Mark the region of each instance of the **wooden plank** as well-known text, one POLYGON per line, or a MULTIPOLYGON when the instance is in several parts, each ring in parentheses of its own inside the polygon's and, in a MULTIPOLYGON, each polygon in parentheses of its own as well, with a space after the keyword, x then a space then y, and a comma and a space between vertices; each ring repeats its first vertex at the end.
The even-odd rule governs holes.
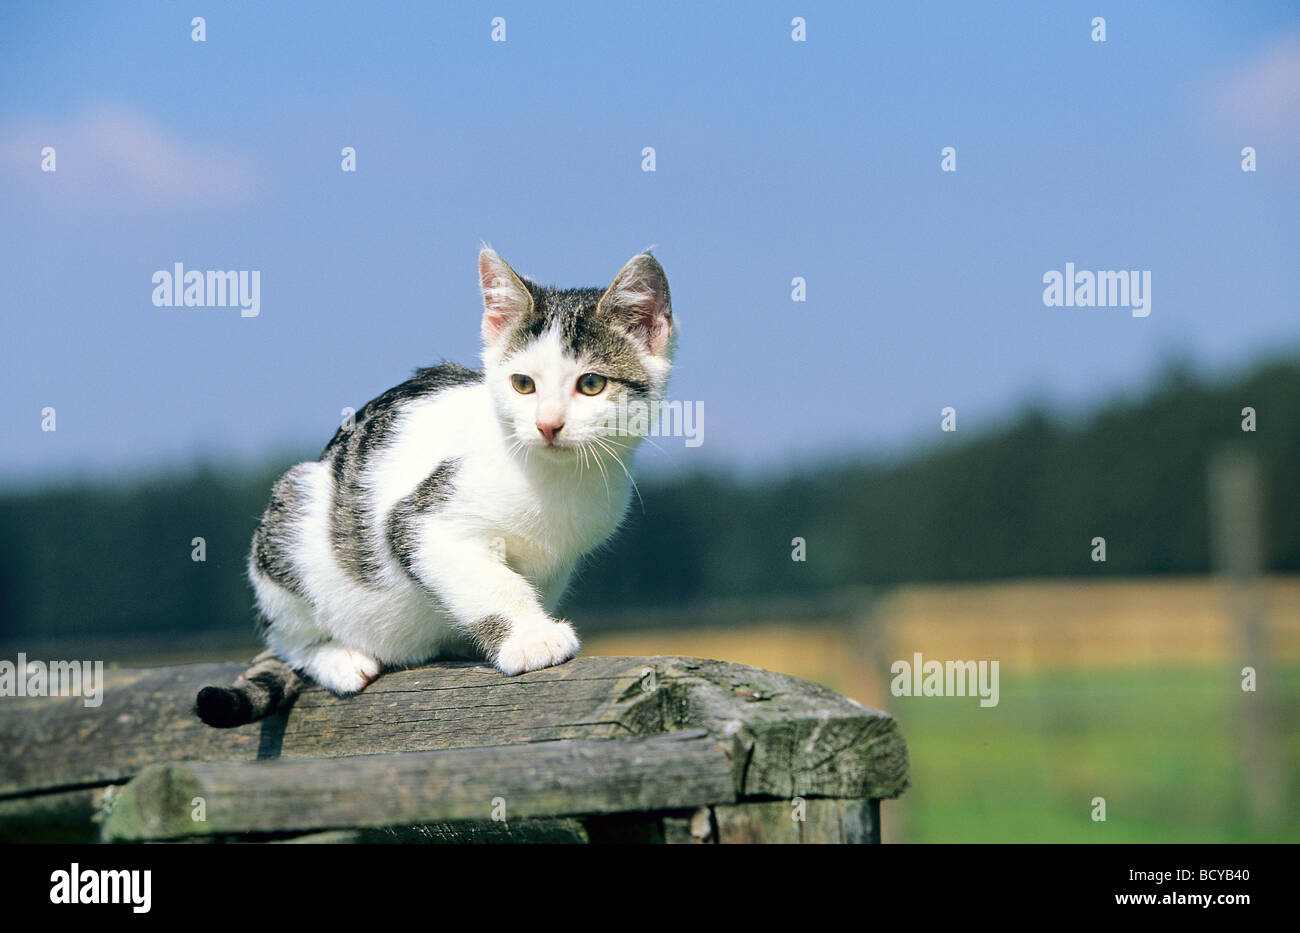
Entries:
POLYGON ((706 729, 712 734, 729 740, 737 793, 739 797, 833 797, 892 798, 908 787, 908 755, 905 741, 893 717, 842 696, 822 686, 782 674, 725 662, 674 657, 666 660, 661 697, 664 728, 674 723, 706 729))
POLYGON ((193 699, 201 685, 230 682, 245 666, 235 664, 203 664, 145 670, 107 672, 102 706, 86 709, 78 698, 34 698, 0 706, 0 746, 23 750, 0 761, 0 795, 74 786, 125 781, 150 763, 189 760, 250 760, 400 752, 566 738, 597 738, 627 734, 610 702, 640 675, 630 671, 619 684, 619 670, 604 659, 588 659, 601 663, 562 666, 509 679, 483 664, 443 663, 413 670, 390 672, 358 696, 338 698, 315 686, 306 689, 288 713, 237 729, 219 730, 204 725, 193 713, 193 699))
POLYGON ((731 762, 735 794, 744 797, 893 797, 907 787, 907 747, 893 719, 817 685, 742 665, 688 658, 580 658, 556 667, 511 678, 480 664, 442 663, 387 673, 360 695, 339 699, 312 685, 287 713, 238 729, 218 730, 202 724, 191 710, 199 686, 232 681, 243 665, 213 664, 108 672, 102 706, 87 710, 78 698, 12 698, 0 706, 0 798, 123 783, 153 763, 320 758, 666 734, 685 729, 703 729, 723 743, 731 762))
POLYGON ((867 844, 879 842, 879 801, 835 798, 812 798, 801 803, 781 801, 748 801, 684 811, 615 814, 577 819, 517 820, 507 824, 475 822, 376 830, 333 830, 277 841, 297 843, 470 843, 517 842, 628 844, 867 844))
POLYGON ((787 801, 748 801, 700 807, 693 811, 628 815, 619 822, 587 820, 591 842, 653 842, 671 844, 858 844, 879 843, 879 802, 874 800, 833 798, 812 798, 787 801))
POLYGON ((190 837, 304 832, 492 819, 495 809, 507 819, 674 809, 734 799, 730 763, 716 741, 705 732, 692 730, 671 735, 633 739, 593 741, 575 740, 386 755, 251 762, 199 762, 150 766, 123 789, 104 828, 106 841, 166 840, 190 837), (201 807, 205 819, 194 819, 201 807))
POLYGON ((878 842, 878 801, 859 799, 813 798, 798 804, 792 801, 758 801, 713 807, 713 819, 717 834, 717 841, 723 844, 862 844, 878 842))
POLYGON ((275 840, 276 844, 558 844, 587 844, 590 840, 582 820, 567 818, 513 819, 506 823, 486 821, 469 821, 357 830, 330 830, 275 840))

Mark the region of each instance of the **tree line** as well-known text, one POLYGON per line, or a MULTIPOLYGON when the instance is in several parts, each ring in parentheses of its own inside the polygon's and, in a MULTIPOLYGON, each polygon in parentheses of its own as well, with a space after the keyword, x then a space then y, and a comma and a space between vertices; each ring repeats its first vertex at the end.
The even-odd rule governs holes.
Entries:
MULTIPOLYGON (((1076 420, 1030 408, 994 430, 940 434, 924 448, 894 459, 811 463, 794 473, 743 481, 719 470, 641 481, 641 494, 618 537, 583 566, 564 611, 596 629, 602 613, 683 607, 721 600, 811 596, 840 588, 910 582, 1206 572, 1209 568, 1207 464, 1216 453, 1233 445, 1253 450, 1262 468, 1267 496, 1266 564, 1274 571, 1300 571, 1300 360, 1262 364, 1229 382, 1211 383, 1176 368, 1136 400, 1119 400, 1076 420), (1096 537, 1106 538, 1106 562, 1092 560, 1096 537), (1243 431, 1244 408, 1254 409, 1255 431, 1243 431)), ((275 478, 289 465, 285 461, 238 473, 212 468, 121 483, 91 483, 0 493, 0 638, 233 630, 253 623, 251 593, 243 575, 249 541, 275 478)))

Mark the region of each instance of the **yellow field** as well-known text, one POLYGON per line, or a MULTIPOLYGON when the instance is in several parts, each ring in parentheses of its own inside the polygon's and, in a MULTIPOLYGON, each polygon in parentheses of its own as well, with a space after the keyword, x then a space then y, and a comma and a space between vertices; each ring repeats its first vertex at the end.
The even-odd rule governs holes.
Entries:
MULTIPOLYGON (((791 626, 779 624, 710 630, 684 629, 613 635, 594 635, 584 641, 585 655, 686 655, 713 658, 761 667, 820 682, 867 704, 888 709, 888 668, 893 659, 909 659, 918 651, 927 659, 997 659, 1002 667, 1035 670, 1128 667, 1176 667, 1239 662, 1244 665, 1240 638, 1227 611, 1227 595, 1220 583, 1201 577, 1104 581, 1028 581, 964 585, 928 585, 897 588, 876 606, 874 616, 857 625, 791 626)), ((1300 660, 1300 577, 1274 577, 1263 585, 1268 663, 1300 660)))

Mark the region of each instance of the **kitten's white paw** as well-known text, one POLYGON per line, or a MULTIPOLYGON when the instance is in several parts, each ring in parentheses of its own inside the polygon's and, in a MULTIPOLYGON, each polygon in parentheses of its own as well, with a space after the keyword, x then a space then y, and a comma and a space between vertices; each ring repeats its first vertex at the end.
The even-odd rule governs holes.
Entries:
POLYGON ((503 673, 511 676, 556 665, 568 660, 577 654, 581 644, 572 627, 567 622, 555 621, 540 626, 530 627, 507 638, 502 644, 495 661, 496 667, 503 673))
POLYGON ((307 673, 320 685, 337 694, 353 694, 361 691, 378 677, 381 666, 376 659, 362 652, 331 642, 317 648, 305 668, 307 673))

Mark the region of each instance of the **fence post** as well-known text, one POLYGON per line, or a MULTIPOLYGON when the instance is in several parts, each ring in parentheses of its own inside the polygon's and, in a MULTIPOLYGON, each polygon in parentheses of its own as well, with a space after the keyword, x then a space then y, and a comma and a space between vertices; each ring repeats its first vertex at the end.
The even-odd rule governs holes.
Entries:
POLYGON ((1241 717, 1242 737, 1241 749, 1247 802, 1255 828, 1266 829, 1282 815, 1282 779, 1277 742, 1276 689, 1272 674, 1265 621, 1264 564, 1264 492, 1257 459, 1253 453, 1238 448, 1219 452, 1210 465, 1210 541, 1213 566, 1223 585, 1226 605, 1238 643, 1242 666, 1255 668, 1256 691, 1242 691, 1241 717))

